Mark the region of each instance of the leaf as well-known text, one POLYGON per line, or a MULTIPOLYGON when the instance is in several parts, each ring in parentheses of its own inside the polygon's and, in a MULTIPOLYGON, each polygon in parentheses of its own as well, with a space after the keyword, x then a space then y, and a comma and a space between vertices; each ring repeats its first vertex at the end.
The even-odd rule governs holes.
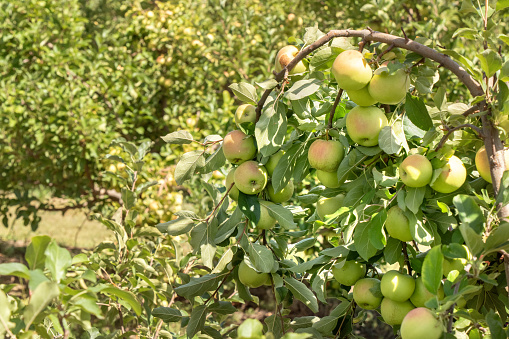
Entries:
POLYGON ((291 211, 284 207, 278 204, 266 204, 265 206, 269 213, 269 215, 276 219, 279 224, 284 228, 289 230, 297 228, 297 226, 293 219, 293 215, 291 211))
POLYGON ((125 209, 130 210, 134 205, 136 198, 135 194, 130 190, 124 187, 124 188, 121 189, 121 198, 124 205, 125 209))
POLYGON ((500 80, 504 82, 508 82, 509 80, 509 60, 507 60, 503 65, 500 72, 499 77, 500 80))
POLYGON ((234 93, 237 97, 240 100, 246 103, 254 104, 258 101, 255 87, 248 83, 243 82, 239 83, 235 83, 230 85, 229 87, 234 93))
POLYGON ((405 104, 405 108, 408 117, 413 124, 422 130, 426 131, 430 130, 433 126, 433 124, 425 105, 423 101, 419 97, 413 96, 407 92, 405 104))
POLYGON ((326 336, 331 336, 332 332, 335 328, 339 319, 339 317, 329 315, 322 318, 318 321, 312 324, 312 328, 316 329, 317 330, 322 334, 326 336))
POLYGON ((213 269, 211 273, 213 274, 215 273, 219 273, 232 261, 233 257, 233 252, 231 248, 228 248, 228 250, 224 252, 217 264, 215 268, 213 269))
POLYGON ((183 317, 180 310, 175 309, 168 307, 158 307, 152 310, 152 315, 157 318, 161 319, 166 323, 174 322, 178 322, 182 320, 183 317))
POLYGON ((256 124, 255 131, 255 137, 259 152, 264 156, 269 156, 279 150, 283 143, 287 130, 287 120, 286 113, 287 107, 280 101, 268 100, 265 105, 263 112, 259 120, 256 124))
POLYGON ((394 154, 398 153, 402 146, 400 139, 396 135, 394 131, 392 126, 386 126, 382 128, 379 134, 378 141, 379 139, 379 146, 385 153, 390 154, 394 154))
POLYGON ((204 327, 207 314, 207 305, 200 305, 193 308, 191 314, 188 326, 187 325, 186 332, 188 338, 193 338, 195 334, 201 331, 204 327))
POLYGON ((261 88, 265 90, 274 88, 274 87, 278 85, 278 82, 274 79, 269 79, 262 82, 256 82, 257 85, 261 87, 261 88))
POLYGON ((206 159, 205 164, 202 168, 197 169, 199 173, 209 173, 219 169, 223 166, 225 165, 226 161, 222 147, 218 147, 216 151, 206 159))
POLYGON ((484 243, 480 234, 476 233, 475 230, 466 223, 462 223, 459 227, 460 232, 464 239, 467 246, 470 250, 473 255, 477 256, 483 251, 484 247, 484 243))
POLYGON ((39 269, 44 269, 45 257, 45 251, 47 247, 51 240, 50 236, 41 235, 43 236, 34 236, 31 240, 31 244, 27 247, 25 255, 25 259, 28 263, 28 267, 32 270, 39 269))
POLYGON ((243 223, 243 214, 239 207, 237 207, 230 217, 223 222, 220 226, 216 234, 215 243, 218 244, 229 238, 239 224, 243 223))
POLYGON ((189 144, 193 142, 194 140, 192 136, 188 131, 184 130, 180 131, 178 131, 170 133, 163 137, 161 137, 166 143, 173 144, 189 144))
POLYGON ((195 221, 189 218, 185 217, 180 217, 177 219, 168 221, 168 222, 158 224, 156 227, 160 232, 165 233, 171 236, 175 236, 183 234, 188 232, 192 229, 195 224, 195 221))
POLYGON ((188 152, 183 155, 178 163, 177 163, 174 174, 176 183, 180 185, 185 181, 189 179, 194 173, 198 167, 203 167, 205 164, 205 160, 203 156, 203 151, 199 150, 193 150, 195 151, 188 152))
POLYGON ((11 275, 19 277, 28 280, 30 277, 30 273, 28 268, 24 265, 20 263, 17 263, 14 262, 10 263, 6 263, 0 264, 0 276, 4 276, 11 275))
POLYGON ((3 337, 7 329, 9 329, 4 326, 8 326, 9 321, 11 314, 10 304, 6 294, 5 294, 3 290, 0 290, 0 336, 3 337))
POLYGON ((45 266, 51 273, 54 280, 58 283, 66 276, 67 270, 72 264, 72 259, 71 255, 67 249, 58 246, 55 241, 52 241, 46 249, 45 254, 45 266))
POLYGON ((315 296, 312 292, 306 285, 299 281, 291 277, 284 277, 285 286, 292 292, 293 296, 302 302, 314 313, 318 312, 318 304, 317 300, 315 296))
POLYGON ((215 289, 219 283, 229 272, 226 272, 221 274, 208 274, 204 276, 197 278, 191 278, 191 281, 189 283, 176 287, 174 290, 177 294, 186 298, 187 299, 200 295, 208 291, 215 289))
POLYGON ((485 246, 485 252, 497 251, 499 247, 505 244, 505 248, 509 246, 509 223, 502 223, 496 228, 491 232, 486 240, 485 246))
POLYGON ((387 217, 387 213, 384 209, 382 211, 372 216, 371 220, 369 222, 368 229, 369 239, 371 243, 376 249, 381 250, 386 246, 386 237, 383 226, 387 217))
POLYGON ((320 265, 325 264, 330 262, 331 257, 322 255, 321 255, 316 258, 308 261, 303 262, 297 265, 290 268, 289 269, 290 271, 301 274, 306 272, 310 270, 316 265, 320 265))
POLYGON ((474 198, 467 195, 462 194, 456 195, 453 199, 453 205, 457 208, 460 220, 464 223, 468 224, 477 234, 482 234, 484 227, 484 217, 482 212, 479 206, 476 202, 474 198))
POLYGON ((237 308, 233 306, 231 302, 223 301, 219 301, 212 303, 208 308, 208 312, 210 312, 227 315, 225 314, 231 314, 237 312, 238 310, 237 308))
POLYGON ((275 262, 272 252, 265 246, 259 244, 253 243, 249 243, 249 257, 256 270, 257 270, 263 273, 269 273, 271 272, 275 262))
POLYGON ((355 228, 354 235, 354 242, 356 250, 362 258, 367 261, 373 256, 377 253, 377 249, 370 241, 369 233, 369 229, 370 223, 368 222, 363 222, 358 224, 355 228))
POLYGON ((509 7, 509 0, 498 0, 496 4, 496 10, 499 11, 500 11, 508 7, 509 7))
POLYGON ((326 280, 327 272, 328 271, 324 270, 316 274, 312 280, 312 287, 311 285, 312 290, 316 293, 317 299, 324 303, 327 303, 326 298, 327 300, 326 293, 326 280))
POLYGON ((417 218, 415 214, 408 210, 407 209, 404 213, 409 221, 409 225, 411 234, 413 238, 418 244, 425 245, 430 245, 433 241, 433 234, 424 226, 422 222, 422 218, 417 218))
POLYGON ((108 287, 103 288, 99 291, 102 293, 110 295, 113 295, 119 298, 128 304, 138 316, 140 316, 142 311, 141 305, 136 298, 136 296, 132 292, 120 289, 112 286, 108 286, 108 287))
POLYGON ((390 237, 389 237, 387 241, 387 244, 384 250, 384 255, 385 259, 388 263, 392 265, 399 261, 401 257, 402 249, 402 244, 400 240, 390 237))
POLYGON ((492 310, 494 309, 490 309, 488 313, 486 315, 486 321, 488 324, 490 330, 491 336, 492 339, 505 339, 508 337, 507 336, 504 330, 504 325, 500 318, 501 317, 492 310))
POLYGON ((255 225, 257 224, 260 218, 261 212, 261 207, 258 199, 256 195, 249 195, 242 193, 244 192, 239 192, 238 203, 239 208, 250 221, 255 225))
POLYGON ((432 293, 436 295, 440 286, 443 275, 443 260, 444 260, 440 244, 432 248, 425 256, 422 268, 422 280, 427 290, 432 293))
POLYGON ((305 80, 300 80, 294 83, 290 89, 285 93, 284 98, 291 100, 299 100, 309 96, 313 94, 320 89, 321 85, 322 85, 322 81, 318 79, 307 79, 305 80))
POLYGON ((496 52, 490 49, 487 49, 477 55, 481 64, 481 68, 485 73, 488 78, 492 77, 497 71, 501 69, 502 65, 502 57, 496 52))
POLYGON ((329 61, 333 61, 333 58, 335 58, 335 56, 332 51, 332 47, 326 47, 319 50, 311 57, 310 62, 310 66, 315 69, 322 69, 322 67, 325 69, 329 67, 328 64, 329 61))
POLYGON ((28 331, 31 325, 36 318, 52 300, 60 295, 60 291, 57 283, 52 281, 45 281, 47 282, 40 283, 36 289, 32 293, 29 303, 25 309, 23 314, 23 318, 25 325, 25 331, 28 331))
POLYGON ((286 187, 289 181, 293 176, 297 161, 307 161, 307 153, 305 153, 306 149, 307 142, 299 143, 301 142, 296 142, 290 148, 280 159, 277 164, 274 170, 272 178, 272 184, 275 191, 279 191, 282 187, 286 187))
POLYGON ((415 214, 417 214, 420 210, 420 206, 421 206, 424 199, 425 194, 426 190, 426 187, 420 187, 416 188, 407 186, 406 189, 405 204, 407 208, 415 214))

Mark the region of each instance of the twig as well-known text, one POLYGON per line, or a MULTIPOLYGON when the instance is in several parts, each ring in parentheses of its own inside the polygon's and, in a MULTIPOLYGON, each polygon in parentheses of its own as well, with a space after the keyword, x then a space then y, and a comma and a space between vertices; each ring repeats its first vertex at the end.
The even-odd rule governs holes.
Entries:
POLYGON ((338 93, 332 108, 331 109, 329 116, 328 123, 328 127, 326 128, 330 129, 332 128, 333 120, 335 113, 335 111, 337 107, 341 100, 342 95, 344 90, 342 89, 341 88, 338 92, 338 93))
POLYGON ((504 260, 504 264, 506 280, 506 285, 509 286, 509 255, 506 251, 502 250, 500 252, 503 256, 504 260))
POLYGON ((232 183, 219 202, 215 207, 213 211, 211 213, 204 221, 207 223, 209 222, 210 218, 214 215, 217 210, 222 204, 230 191, 233 188, 234 184, 235 183, 232 183))
POLYGON ((205 305, 214 297, 225 282, 229 275, 232 273, 233 269, 227 273, 219 285, 210 297, 206 300, 205 305))
MULTIPOLYGON (((347 315, 349 311, 347 309, 347 311, 343 317, 343 319, 338 329, 337 333, 335 337, 336 339, 339 338, 340 332, 341 334, 341 329, 343 325, 347 315)), ((350 306, 349 304, 349 308, 353 308, 352 309, 353 312, 355 309, 355 303, 352 299, 350 306)))
POLYGON ((435 151, 437 151, 444 146, 449 136, 454 132, 460 129, 468 127, 472 129, 484 140, 484 136, 480 128, 474 125, 470 124, 463 124, 452 128, 446 127, 448 131, 441 139, 439 143, 435 149, 435 151))
MULTIPOLYGON (((448 333, 452 333, 453 318, 452 314, 453 314, 456 303, 452 303, 454 304, 448 309, 449 314, 450 313, 448 322, 447 331, 448 333)), ((455 283, 455 285, 453 295, 456 295, 458 292, 459 291, 460 281, 459 281, 455 283)))
POLYGON ((478 105, 475 105, 473 106, 468 109, 463 113, 461 114, 466 117, 467 116, 471 114, 472 114, 476 113, 480 111, 478 105))
POLYGON ((407 249, 407 244, 406 242, 402 242, 402 249, 404 256, 404 260, 408 270, 408 274, 411 275, 412 275, 412 270, 409 259, 407 249))
POLYGON ((389 47, 378 55, 376 60, 378 64, 381 60, 382 56, 386 54, 392 50, 395 46, 396 45, 392 44, 390 45, 389 46, 389 47))

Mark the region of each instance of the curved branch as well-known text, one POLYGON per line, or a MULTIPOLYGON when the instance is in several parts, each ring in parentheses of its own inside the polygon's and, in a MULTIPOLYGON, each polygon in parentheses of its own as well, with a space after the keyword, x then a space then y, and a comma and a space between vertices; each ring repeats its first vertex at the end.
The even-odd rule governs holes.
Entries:
POLYGON ((437 151, 444 146, 445 143, 450 135, 454 132, 460 129, 469 127, 470 128, 474 130, 479 136, 479 137, 484 138, 484 137, 480 128, 474 125, 470 124, 463 124, 452 128, 448 128, 448 132, 442 137, 439 143, 435 149, 435 151, 437 151))

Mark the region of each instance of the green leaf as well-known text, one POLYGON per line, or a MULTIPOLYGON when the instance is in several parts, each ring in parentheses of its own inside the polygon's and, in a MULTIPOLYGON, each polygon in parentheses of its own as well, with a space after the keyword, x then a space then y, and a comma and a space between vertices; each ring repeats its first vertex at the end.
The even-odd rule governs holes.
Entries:
POLYGON ((500 318, 501 317, 492 310, 494 309, 490 309, 488 313, 486 315, 486 321, 488 324, 490 330, 491 336, 492 339, 505 339, 508 337, 507 336, 504 330, 504 325, 500 318))
POLYGON ((398 153, 402 146, 400 139, 396 135, 396 134, 393 130, 392 126, 386 126, 382 128, 379 134, 378 141, 379 139, 379 146, 385 153, 390 154, 394 154, 398 153))
POLYGON ((289 269, 290 271, 301 274, 306 272, 310 270, 316 265, 322 265, 330 262, 331 257, 321 255, 316 258, 308 261, 303 262, 297 265, 290 268, 289 269))
POLYGON ((369 234, 369 230, 370 222, 363 222, 358 224, 355 228, 354 235, 354 240, 355 248, 361 257, 367 261, 373 256, 377 253, 377 248, 371 243, 369 234))
POLYGON ((175 236, 187 233, 192 229, 195 224, 195 221, 189 218, 185 217, 180 217, 180 218, 156 225, 156 227, 160 232, 165 233, 171 236, 175 236))
POLYGON ((271 272, 275 262, 272 252, 265 246, 259 244, 253 243, 249 243, 249 257, 256 270, 257 270, 263 273, 269 273, 271 272))
POLYGON ((468 224, 477 234, 482 234, 484 227, 484 217, 482 211, 479 206, 476 202, 474 198, 467 195, 462 194, 456 195, 453 199, 453 205, 457 208, 460 220, 464 223, 468 224))
POLYGON ((406 189, 405 204, 407 208, 415 214, 417 214, 420 210, 420 206, 422 205, 424 198, 426 190, 426 187, 420 187, 416 188, 407 186, 406 189))
POLYGON ((274 87, 278 85, 278 82, 274 79, 269 79, 262 82, 256 82, 257 85, 261 87, 261 88, 265 90, 274 88, 274 87))
POLYGON ((444 260, 440 244, 432 248, 425 256, 422 268, 422 279, 425 286, 428 291, 436 295, 440 286, 443 275, 443 260, 444 260))
POLYGON ((480 234, 479 234, 471 227, 466 223, 462 223, 459 227, 460 232, 464 239, 467 246, 470 250, 473 255, 477 256, 483 251, 484 247, 484 243, 480 234))
POLYGON ((23 314, 23 318, 25 325, 25 331, 27 331, 36 318, 52 300, 60 295, 60 291, 57 283, 51 281, 47 281, 40 284, 33 292, 30 299, 29 303, 25 309, 23 314))
POLYGON ((177 184, 180 185, 185 181, 189 179, 195 172, 197 168, 202 168, 205 164, 205 160, 203 155, 203 151, 199 150, 194 150, 183 155, 178 163, 177 163, 174 174, 177 184))
POLYGON ((6 294, 1 289, 0 292, 0 336, 3 338, 8 328, 4 327, 7 325, 8 326, 11 313, 11 306, 8 299, 6 294))
POLYGON ((29 289, 32 291, 36 289, 40 283, 44 282, 49 281, 49 280, 41 269, 37 269, 35 270, 31 270, 30 272, 29 285, 29 289))
POLYGON ((501 203, 505 205, 509 203, 509 171, 504 171, 502 177, 500 186, 496 201, 497 204, 501 203))
POLYGON ((242 193, 244 192, 239 192, 238 203, 239 208, 250 221, 255 225, 257 224, 260 218, 261 209, 260 204, 256 195, 249 195, 242 193))
POLYGON ((177 294, 186 298, 187 299, 200 295, 208 291, 216 289, 219 282, 230 272, 225 272, 221 274, 208 274, 204 276, 197 278, 191 278, 191 281, 189 283, 176 287, 174 290, 177 294))
POLYGON ((314 313, 318 312, 318 304, 317 300, 315 296, 312 292, 306 285, 299 281, 291 277, 284 277, 285 286, 291 291, 295 298, 296 298, 302 302, 314 313))
POLYGON ((382 211, 372 216, 371 220, 369 222, 368 229, 369 239, 371 243, 376 249, 381 250, 385 247, 387 242, 386 237, 383 226, 387 217, 387 213, 384 209, 382 211))
POLYGON ((285 93, 284 98, 291 100, 299 100, 309 96, 313 94, 320 89, 321 85, 322 85, 322 81, 318 79, 307 79, 305 80, 300 80, 294 83, 292 87, 285 93))
POLYGON ((330 66, 328 66, 328 62, 334 60, 335 56, 332 51, 332 47, 326 47, 319 50, 311 57, 310 62, 310 66, 315 69, 323 69, 330 68, 330 66))
POLYGON ((425 245, 430 245, 433 241, 433 234, 424 226, 422 222, 422 218, 417 218, 415 214, 408 210, 407 209, 404 213, 409 221, 409 225, 411 233, 413 238, 418 244, 425 245))
POLYGON ((314 275, 314 276, 312 280, 312 284, 311 286, 312 290, 316 293, 317 299, 324 303, 327 303, 326 298, 327 300, 326 293, 326 282, 327 272, 328 271, 324 270, 314 275))
POLYGON ((25 279, 29 279, 30 277, 29 269, 24 265, 20 263, 16 263, 12 262, 14 263, 6 263, 0 264, 0 276, 4 276, 11 275, 19 277, 25 279))
POLYGON ((121 189, 121 198, 125 208, 128 210, 132 209, 133 206, 134 208, 134 204, 136 199, 136 195, 130 190, 124 187, 124 188, 121 189))
POLYGON ((205 322, 207 315, 207 305, 200 305, 193 308, 191 314, 188 326, 187 325, 186 332, 188 338, 193 338, 196 333, 200 332, 204 328, 205 322))
POLYGON ((240 100, 246 103, 254 104, 258 101, 255 87, 248 83, 243 82, 239 83, 235 83, 230 85, 229 87, 234 93, 237 97, 240 100))
POLYGON ((202 168, 198 168, 197 170, 199 173, 203 173, 203 174, 212 172, 219 169, 223 166, 225 165, 226 161, 222 147, 218 147, 217 150, 206 159, 205 164, 202 168))
POLYGON ((72 259, 71 255, 67 249, 58 246, 55 241, 52 241, 46 249, 45 254, 45 266, 51 273, 53 278, 57 283, 61 281, 66 276, 67 270, 72 264, 72 259))
POLYGON ((492 77, 497 71, 501 69, 502 65, 502 58, 497 52, 490 49, 488 49, 476 55, 479 59, 481 64, 481 68, 485 73, 488 78, 492 77))
POLYGON ((322 334, 326 336, 333 336, 332 332, 335 328, 339 319, 339 317, 329 315, 322 318, 318 321, 312 324, 312 328, 316 329, 317 330, 322 334))
POLYGON ((218 301, 209 305, 208 310, 208 312, 210 312, 227 315, 225 314, 231 314, 236 312, 239 310, 234 306, 233 306, 231 302, 223 301, 218 301))
POLYGON ((243 214, 239 207, 237 207, 230 217, 223 222, 220 226, 216 234, 215 243, 218 244, 222 242, 228 238, 234 231, 236 227, 240 224, 244 222, 243 214))
POLYGON ((431 119, 424 103, 419 97, 413 96, 411 94, 407 93, 406 97, 405 108, 408 117, 413 124, 422 130, 427 131, 433 127, 433 123, 431 119))
POLYGON ((50 236, 41 235, 43 236, 34 236, 31 240, 31 244, 27 247, 25 255, 25 259, 28 263, 28 267, 32 270, 38 269, 44 269, 45 257, 45 251, 47 247, 51 240, 50 236))
POLYGON ((256 124, 255 133, 256 142, 260 153, 264 156, 269 156, 279 150, 283 143, 287 130, 287 120, 286 113, 287 107, 281 101, 267 100, 263 110, 263 112, 259 120, 256 124))
POLYGON ((113 295, 119 298, 128 304, 138 316, 140 316, 142 311, 141 305, 136 298, 136 297, 132 292, 124 290, 111 286, 112 287, 106 287, 101 289, 100 292, 105 294, 112 295, 113 295))
POLYGON ((390 237, 389 237, 387 241, 387 244, 384 250, 384 256, 387 262, 392 265, 399 261, 401 257, 402 249, 402 244, 400 240, 390 237))
POLYGON ((212 271, 211 273, 213 274, 215 273, 219 273, 224 270, 225 267, 232 261, 233 257, 233 252, 231 248, 228 248, 223 254, 215 267, 212 271))
POLYGON ((295 142, 290 148, 281 158, 278 162, 274 170, 272 178, 272 184, 275 191, 279 191, 281 188, 285 187, 293 176, 296 167, 297 161, 307 161, 307 153, 305 153, 306 149, 307 142, 299 143, 301 142, 295 142))
POLYGON ((484 250, 488 253, 494 251, 498 251, 502 247, 509 248, 509 223, 502 223, 490 233, 486 241, 484 250))
POLYGON ((289 230, 297 228, 297 226, 293 219, 293 215, 291 211, 284 207, 278 204, 267 204, 265 206, 269 213, 269 215, 276 219, 279 224, 284 228, 289 230))
POLYGON ((182 320, 183 317, 180 310, 175 309, 168 307, 158 307, 152 310, 152 315, 157 318, 161 319, 166 323, 174 322, 178 322, 182 320))
POLYGON ((74 300, 71 305, 77 306, 83 310, 84 311, 90 314, 95 316, 100 319, 103 319, 102 312, 100 308, 97 304, 97 300, 93 297, 89 296, 85 297, 81 295, 78 299, 74 299, 74 300))
POLYGON ((498 0, 496 4, 496 10, 499 11, 500 11, 508 7, 509 7, 509 0, 498 0))

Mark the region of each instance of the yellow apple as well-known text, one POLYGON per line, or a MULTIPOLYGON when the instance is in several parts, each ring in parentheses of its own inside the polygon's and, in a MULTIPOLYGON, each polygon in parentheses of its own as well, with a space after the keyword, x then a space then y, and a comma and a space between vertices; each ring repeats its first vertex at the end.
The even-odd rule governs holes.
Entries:
POLYGON ((395 105, 401 102, 405 97, 410 85, 410 80, 408 75, 404 69, 399 69, 393 73, 389 74, 389 69, 385 65, 376 70, 368 86, 368 92, 374 100, 383 104, 395 105))
POLYGON ((234 168, 230 170, 230 171, 227 175, 225 180, 225 184, 226 190, 231 189, 230 190, 228 194, 230 198, 236 201, 238 200, 239 192, 239 191, 234 182, 234 176, 235 168, 234 168), (233 183, 233 187, 229 188, 233 183))
POLYGON ((409 312, 415 308, 415 307, 411 302, 407 300, 402 302, 395 301, 389 298, 383 298, 380 307, 380 312, 385 323, 392 326, 401 324, 404 318, 409 312))
POLYGON ((389 298, 395 301, 403 302, 409 299, 413 293, 415 288, 415 280, 409 275, 392 270, 383 275, 381 282, 381 291, 384 297, 389 298))
POLYGON ((410 187, 421 187, 425 186, 430 183, 433 173, 433 169, 430 161, 424 156, 420 154, 412 154, 404 159, 399 168, 399 174, 401 179, 404 184, 410 187))
MULTIPOLYGON (((279 73, 292 61, 299 52, 299 50, 296 46, 292 45, 288 45, 279 50, 276 56, 275 67, 275 71, 279 73)), ((302 60, 297 63, 297 65, 291 70, 290 70, 288 74, 291 75, 304 73, 307 69, 302 60)))
POLYGON ((237 167, 234 174, 234 178, 235 186, 242 192, 249 195, 259 194, 265 188, 268 179, 266 169, 261 165, 258 162, 250 160, 243 163, 237 167))
POLYGON ((441 168, 436 170, 440 173, 435 181, 430 186, 436 191, 442 193, 450 193, 455 191, 462 186, 466 179, 467 174, 465 166, 462 162, 458 157, 453 155, 448 161, 446 165, 441 168))
POLYGON ((334 172, 338 169, 339 165, 343 159, 344 155, 344 149, 342 145, 339 141, 333 140, 328 140, 316 139, 311 145, 308 151, 308 159, 311 167, 324 171, 329 172, 334 172))
POLYGON ((372 69, 362 54, 356 50, 346 50, 339 54, 336 58, 332 66, 331 71, 337 82, 339 87, 345 90, 360 90, 370 82, 372 75, 372 69))
POLYGON ((410 311, 404 318, 401 325, 401 339, 437 339, 441 338, 444 330, 444 327, 442 323, 428 308, 419 307, 410 311))
POLYGON ((352 90, 346 91, 347 94, 351 101, 355 103, 360 106, 371 106, 377 103, 377 101, 369 94, 368 87, 370 85, 366 85, 368 86, 365 86, 359 90, 352 90))
MULTIPOLYGON (((482 146, 477 152, 475 158, 475 162, 476 168, 479 173, 483 179, 492 184, 492 180, 490 171, 490 167, 488 157, 485 147, 486 146, 482 146)), ((506 170, 509 170, 509 152, 504 151, 506 170)))
POLYGON ((391 237, 405 242, 414 240, 410 231, 409 222, 408 218, 404 215, 403 210, 396 205, 388 210, 385 225, 388 233, 391 237))
POLYGON ((247 135, 243 132, 239 130, 235 130, 230 132, 224 137, 222 146, 225 158, 233 164, 240 164, 255 157, 257 149, 256 150, 255 140, 253 136, 247 135))
POLYGON ((342 206, 343 201, 345 196, 341 194, 335 197, 329 198, 322 197, 317 203, 316 207, 316 211, 318 215, 321 220, 324 220, 327 215, 329 215, 333 214, 339 210, 342 206))
POLYGON ((346 126, 348 134, 352 140, 362 146, 374 146, 378 145, 378 136, 383 127, 388 126, 388 121, 383 111, 375 106, 363 107, 365 106, 356 106, 346 115, 346 126))
POLYGON ((379 306, 381 302, 383 297, 380 291, 380 287, 381 281, 375 278, 363 278, 356 282, 353 288, 353 298, 356 303, 360 307, 364 309, 371 310, 375 309, 379 306))

